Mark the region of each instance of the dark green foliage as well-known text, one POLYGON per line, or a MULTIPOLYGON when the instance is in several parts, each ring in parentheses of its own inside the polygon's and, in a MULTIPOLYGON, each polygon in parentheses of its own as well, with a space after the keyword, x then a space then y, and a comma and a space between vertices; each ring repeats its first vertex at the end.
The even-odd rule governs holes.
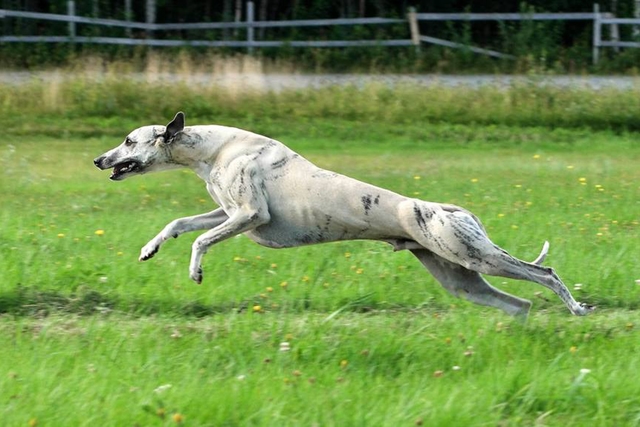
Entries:
MULTIPOLYGON (((258 49, 255 55, 268 60, 286 61, 302 71, 355 72, 527 72, 533 69, 560 72, 598 71, 607 72, 637 72, 637 55, 633 49, 621 53, 603 49, 601 62, 596 68, 591 65, 592 21, 526 21, 491 21, 455 22, 425 21, 420 24, 421 34, 514 55, 516 59, 500 60, 477 54, 465 49, 453 49, 425 44, 418 53, 413 47, 371 48, 300 48, 258 49)), ((535 2, 535 7, 526 3, 508 2, 462 2, 434 1, 405 2, 348 0, 339 2, 324 0, 302 2, 293 1, 255 0, 256 20, 326 19, 364 17, 404 18, 410 5, 423 13, 479 13, 592 12, 592 5, 584 2, 551 0, 535 2)), ((72 63, 75 58, 89 55, 133 61, 158 51, 173 52, 176 48, 158 48, 109 45, 32 44, 5 43, 0 46, 0 67, 35 68, 72 63)), ((408 23, 391 25, 294 27, 256 29, 256 40, 345 40, 410 39, 408 23)), ((234 21, 235 1, 213 2, 197 1, 186 4, 168 0, 157 2, 156 23, 234 21)), ((67 24, 63 22, 4 18, 0 32, 4 35, 68 35, 67 24)), ((246 40, 246 32, 242 30, 191 30, 187 31, 156 31, 150 36, 161 39, 204 40, 246 40)), ((76 15, 124 20, 124 2, 111 0, 76 2, 76 15)), ((149 36, 140 30, 129 31, 123 28, 85 25, 78 24, 75 29, 78 36, 126 37, 141 38, 149 36)), ((620 17, 633 17, 634 0, 620 0, 615 2, 600 2, 601 12, 611 12, 620 17)), ((58 0, 33 6, 32 11, 66 14, 66 0, 58 0)), ((233 55, 247 50, 226 48, 222 49, 188 48, 189 55, 233 55)), ((133 2, 132 20, 142 22, 146 20, 145 2, 133 2)), ((632 26, 621 25, 620 30, 621 40, 632 40, 632 26)), ((244 1, 240 19, 245 20, 244 1)))

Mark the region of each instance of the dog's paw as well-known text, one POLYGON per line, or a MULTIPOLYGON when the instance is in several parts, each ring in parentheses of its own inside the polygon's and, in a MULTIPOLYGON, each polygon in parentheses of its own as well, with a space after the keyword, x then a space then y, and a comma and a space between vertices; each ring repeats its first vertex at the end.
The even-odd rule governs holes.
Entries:
POLYGON ((573 314, 581 316, 586 315, 596 310, 596 306, 587 304, 585 303, 578 303, 579 305, 579 310, 576 310, 573 314))
POLYGON ((140 261, 145 261, 151 258, 157 253, 159 249, 159 245, 153 243, 153 242, 154 241, 150 242, 142 248, 140 253, 139 260, 140 261))
POLYGON ((192 280, 198 284, 201 284, 203 279, 203 272, 202 268, 199 266, 196 268, 191 268, 190 266, 190 276, 191 280, 192 280))
POLYGON ((588 313, 596 310, 597 306, 593 305, 591 305, 584 303, 580 303, 581 307, 588 313))

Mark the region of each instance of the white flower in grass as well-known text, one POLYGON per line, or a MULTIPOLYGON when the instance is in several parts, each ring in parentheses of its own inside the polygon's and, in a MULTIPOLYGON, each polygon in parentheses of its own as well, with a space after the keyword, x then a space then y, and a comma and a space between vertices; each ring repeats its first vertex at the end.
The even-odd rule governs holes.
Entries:
POLYGON ((579 370, 581 371, 580 372, 571 385, 571 389, 577 389, 575 388, 581 387, 584 382, 586 377, 591 373, 591 369, 583 368, 579 370))
POLYGON ((281 352, 286 352, 290 351, 290 346, 289 342, 283 342, 281 343, 279 348, 281 352))
POLYGON ((157 387, 154 391, 154 393, 159 394, 160 394, 173 387, 172 386, 171 384, 165 384, 157 387))
POLYGON ((580 368, 579 374, 574 381, 572 385, 574 387, 580 386, 588 374, 591 373, 591 370, 586 368, 582 368, 581 370, 580 368))

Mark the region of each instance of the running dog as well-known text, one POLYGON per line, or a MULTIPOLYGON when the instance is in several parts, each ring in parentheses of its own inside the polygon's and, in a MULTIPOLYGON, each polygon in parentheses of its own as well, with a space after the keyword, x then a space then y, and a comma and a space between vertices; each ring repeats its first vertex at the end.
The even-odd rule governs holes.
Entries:
POLYGON ((496 307, 511 315, 526 317, 532 302, 498 290, 485 281, 481 274, 531 281, 551 289, 574 315, 585 315, 595 307, 577 302, 552 268, 541 266, 549 248, 546 241, 538 258, 530 263, 515 258, 492 242, 478 218, 461 207, 410 198, 318 167, 276 140, 237 128, 213 125, 185 127, 184 114, 180 111, 169 124, 145 126, 132 131, 119 146, 94 159, 94 164, 101 169, 113 169, 109 179, 117 181, 136 175, 182 167, 191 168, 206 184, 207 191, 219 207, 211 212, 174 220, 142 248, 139 258, 142 262, 153 257, 165 241, 190 231, 207 230, 193 242, 189 270, 190 278, 199 284, 203 280, 202 257, 212 245, 242 233, 259 244, 273 249, 353 239, 377 240, 391 244, 395 250, 409 250, 451 294, 482 305, 496 307))

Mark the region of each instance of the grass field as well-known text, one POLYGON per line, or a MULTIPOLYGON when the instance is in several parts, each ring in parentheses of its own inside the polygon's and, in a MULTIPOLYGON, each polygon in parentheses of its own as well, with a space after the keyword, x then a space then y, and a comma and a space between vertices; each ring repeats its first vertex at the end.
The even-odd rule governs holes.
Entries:
POLYGON ((176 425, 210 426, 283 425, 356 426, 567 425, 640 426, 640 355, 640 283, 640 249, 640 147, 635 133, 577 128, 519 127, 503 124, 441 123, 415 120, 396 127, 391 121, 361 122, 347 118, 313 118, 311 114, 297 122, 246 115, 225 124, 249 127, 281 140, 317 164, 411 196, 462 205, 480 216, 494 241, 520 258, 534 259, 546 239, 552 244, 547 263, 555 268, 579 300, 598 305, 598 311, 586 318, 573 317, 552 293, 535 284, 489 277, 494 286, 534 301, 531 318, 523 325, 495 310, 472 305, 449 296, 411 255, 373 242, 347 242, 282 250, 265 249, 240 236, 212 248, 204 259, 205 283, 196 286, 188 279, 188 260, 193 234, 168 242, 152 261, 138 263, 138 250, 170 220, 214 208, 200 180, 190 171, 173 171, 114 183, 92 165, 92 158, 119 143, 136 122, 61 116, 14 123, 2 118, 8 129, 0 145, 0 343, 0 399, 3 426, 176 425), (110 132, 91 132, 93 121, 110 132), (31 126, 41 132, 34 136, 25 131, 31 126))

